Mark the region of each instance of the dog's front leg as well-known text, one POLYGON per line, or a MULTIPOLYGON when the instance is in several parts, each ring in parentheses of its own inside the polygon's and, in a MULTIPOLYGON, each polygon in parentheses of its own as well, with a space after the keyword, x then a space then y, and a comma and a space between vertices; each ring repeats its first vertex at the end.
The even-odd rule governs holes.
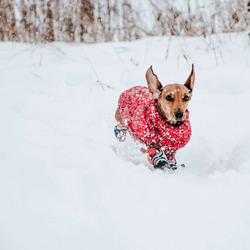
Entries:
POLYGON ((150 150, 150 149, 154 148, 150 146, 144 144, 144 147, 141 148, 140 151, 145 154, 146 152, 147 154, 150 150))

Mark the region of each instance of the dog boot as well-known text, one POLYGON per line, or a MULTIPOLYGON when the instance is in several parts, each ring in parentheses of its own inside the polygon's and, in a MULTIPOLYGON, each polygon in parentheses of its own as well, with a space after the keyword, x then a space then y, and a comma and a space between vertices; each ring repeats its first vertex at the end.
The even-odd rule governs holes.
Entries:
POLYGON ((124 142, 126 140, 126 136, 127 130, 126 128, 122 128, 119 124, 115 126, 114 129, 114 133, 116 137, 119 141, 124 142))
POLYGON ((177 168, 177 162, 175 158, 171 159, 167 159, 167 168, 174 170, 178 169, 177 168))
POLYGON ((149 150, 148 156, 148 160, 152 165, 153 163, 154 168, 159 169, 165 169, 163 168, 168 167, 168 164, 167 159, 164 153, 160 148, 160 150, 155 148, 153 148, 149 150))

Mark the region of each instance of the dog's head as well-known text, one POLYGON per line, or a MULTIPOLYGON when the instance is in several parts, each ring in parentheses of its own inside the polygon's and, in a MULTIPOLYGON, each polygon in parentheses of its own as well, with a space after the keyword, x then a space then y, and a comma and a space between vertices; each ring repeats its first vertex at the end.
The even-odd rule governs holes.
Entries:
POLYGON ((173 125, 179 125, 186 118, 185 115, 188 104, 191 99, 195 79, 194 66, 192 63, 192 69, 190 74, 184 85, 180 84, 168 84, 164 88, 158 79, 157 75, 152 71, 152 66, 147 70, 146 75, 149 91, 152 93, 153 97, 156 101, 158 110, 162 117, 168 122, 173 125))

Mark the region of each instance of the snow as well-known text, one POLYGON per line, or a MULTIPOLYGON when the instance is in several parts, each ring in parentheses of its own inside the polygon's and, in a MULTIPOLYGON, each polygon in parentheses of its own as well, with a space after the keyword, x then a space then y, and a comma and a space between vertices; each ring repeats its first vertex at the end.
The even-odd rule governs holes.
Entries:
POLYGON ((250 75, 249 65, 250 61, 249 40, 246 32, 201 38, 172 38, 167 61, 165 59, 169 38, 165 37, 148 38, 133 42, 111 43, 91 45, 58 43, 42 45, 0 43, 0 128, 0 194, 1 200, 0 213, 0 248, 5 250, 74 249, 163 249, 180 250, 184 249, 201 250, 237 249, 246 250, 250 248, 250 121, 249 117, 250 75), (191 63, 195 64, 196 78, 194 94, 189 106, 192 129, 192 137, 188 145, 177 152, 177 162, 186 164, 186 168, 181 168, 174 172, 164 172, 150 168, 144 155, 140 153, 140 147, 129 137, 125 143, 119 143, 113 135, 114 115, 120 93, 133 86, 146 84, 145 75, 147 68, 151 65, 163 84, 179 82, 183 84, 191 71, 191 63))

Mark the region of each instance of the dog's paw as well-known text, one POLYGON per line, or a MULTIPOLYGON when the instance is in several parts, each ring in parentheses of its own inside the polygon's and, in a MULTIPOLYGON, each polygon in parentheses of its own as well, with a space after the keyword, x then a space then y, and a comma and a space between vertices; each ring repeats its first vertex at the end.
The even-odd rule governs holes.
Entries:
POLYGON ((148 159, 151 164, 153 164, 154 168, 159 169, 164 169, 166 167, 167 163, 167 159, 164 153, 161 149, 152 148, 152 150, 151 148, 148 155, 148 159))
POLYGON ((162 149, 151 148, 148 155, 148 161, 153 165, 155 169, 167 169, 176 170, 177 168, 177 163, 175 158, 171 159, 168 159, 164 153, 162 149))
POLYGON ((167 167, 167 163, 168 162, 162 160, 158 161, 156 165, 154 165, 154 168, 157 169, 161 169, 162 170, 166 168, 167 167))
POLYGON ((120 142, 124 142, 126 139, 127 130, 126 128, 122 128, 119 124, 114 127, 114 132, 115 136, 120 142))
POLYGON ((177 168, 177 162, 175 158, 171 159, 172 160, 168 159, 167 162, 167 168, 169 169, 176 170, 177 168))

